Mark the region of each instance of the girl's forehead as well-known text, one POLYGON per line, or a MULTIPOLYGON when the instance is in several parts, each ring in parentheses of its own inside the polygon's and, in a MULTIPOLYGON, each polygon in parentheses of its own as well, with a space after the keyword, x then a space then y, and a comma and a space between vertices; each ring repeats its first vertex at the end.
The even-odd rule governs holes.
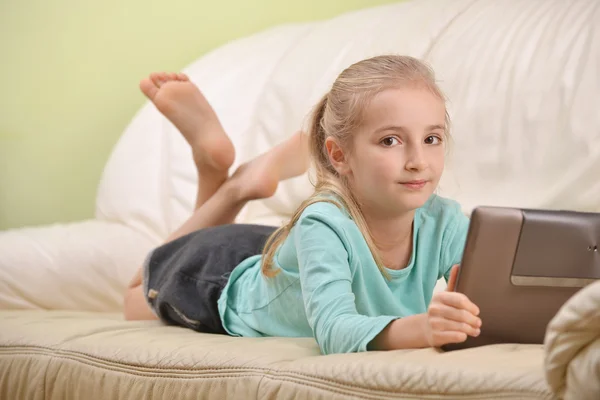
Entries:
POLYGON ((407 87, 388 89, 376 94, 366 106, 363 112, 362 125, 366 128, 372 128, 385 125, 425 125, 429 126, 438 125, 445 125, 446 110, 444 101, 430 90, 420 87, 414 87, 407 87))

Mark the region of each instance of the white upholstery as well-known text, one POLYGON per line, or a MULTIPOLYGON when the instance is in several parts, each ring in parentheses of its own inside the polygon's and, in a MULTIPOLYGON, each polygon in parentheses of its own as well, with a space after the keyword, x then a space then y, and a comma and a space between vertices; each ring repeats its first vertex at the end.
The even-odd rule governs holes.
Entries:
MULTIPOLYGON (((229 44, 203 57, 185 70, 210 100, 237 149, 236 165, 264 151, 301 128, 314 102, 327 90, 335 76, 352 62, 381 53, 401 53, 423 58, 433 66, 441 86, 449 98, 454 142, 439 192, 460 201, 467 213, 477 205, 495 205, 600 211, 600 33, 600 3, 596 0, 416 0, 354 12, 327 21, 281 26, 229 44)), ((119 312, 122 302, 121 293, 146 254, 183 221, 192 211, 197 182, 189 148, 176 129, 148 103, 135 117, 115 147, 100 182, 95 219, 73 224, 12 230, 0 233, 0 309, 60 309, 119 312)), ((279 225, 311 191, 306 175, 281 184, 274 198, 248 204, 238 221, 279 225)))
MULTIPOLYGON (((600 91, 600 32, 592 27, 600 18, 600 10, 594 0, 570 3, 559 0, 510 1, 418 0, 354 12, 326 21, 277 27, 218 49, 184 69, 210 100, 237 149, 236 165, 275 145, 302 126, 313 105, 343 68, 362 58, 387 52, 414 55, 431 63, 446 94, 453 123, 453 144, 439 193, 457 199, 468 213, 476 205, 503 205, 600 211, 600 113, 596 112, 600 91)), ((142 244, 130 241, 123 254, 104 249, 119 272, 117 284, 123 288, 148 250, 158 244, 190 214, 194 202, 196 178, 188 146, 175 128, 148 103, 133 119, 116 146, 106 166, 98 192, 96 220, 120 223, 145 239, 142 244)), ((87 285, 87 262, 59 259, 40 260, 31 241, 15 243, 16 237, 53 238, 53 227, 38 231, 0 233, 0 251, 8 256, 0 259, 0 274, 12 277, 9 289, 5 279, 0 280, 0 293, 20 293, 31 302, 0 295, 0 307, 47 307, 70 308, 82 299, 73 291, 64 292, 65 301, 50 300, 37 284, 26 279, 34 271, 61 270, 54 276, 83 274, 80 284, 87 285)), ((311 190, 306 175, 283 183, 274 198, 249 204, 238 219, 243 222, 280 224, 311 190)), ((68 247, 83 248, 76 239, 86 235, 73 227, 68 247)), ((116 301, 106 302, 106 311, 115 311, 116 301)))
MULTIPOLYGON (((466 212, 481 204, 600 211, 600 180, 594 172, 600 170, 600 113, 596 112, 600 81, 600 34, 590 27, 600 16, 594 1, 579 1, 573 5, 562 1, 515 1, 507 2, 423 0, 374 8, 318 23, 281 27, 232 44, 204 57, 185 70, 206 94, 235 143, 239 162, 261 153, 300 128, 314 104, 344 67, 358 60, 381 53, 410 54, 430 62, 450 102, 454 144, 440 192, 461 202, 466 212)), ((133 121, 109 161, 100 189, 97 211, 98 218, 115 218, 162 238, 190 215, 195 193, 194 169, 187 144, 170 124, 149 104, 133 121)), ((249 205, 240 221, 279 224, 311 191, 307 176, 284 183, 274 198, 249 205)))
POLYGON ((546 377, 554 392, 568 400, 597 400, 600 395, 600 280, 584 288, 567 301, 555 316, 548 326, 545 339, 545 357, 546 377))
POLYGON ((321 356, 316 342, 310 338, 239 338, 223 335, 202 334, 188 329, 164 325, 157 321, 125 321, 117 314, 33 310, 29 311, 0 311, 0 319, 4 322, 0 331, 0 392, 2 400, 59 399, 105 399, 218 400, 277 399, 301 400, 462 399, 476 400, 501 399, 554 399, 543 377, 541 346, 504 344, 446 353, 430 348, 426 349, 329 355, 321 356))
POLYGON ((77 223, 11 230, 0 233, 0 309, 53 309, 98 311, 121 310, 125 285, 132 277, 134 266, 140 263, 155 242, 132 228, 120 223, 94 220, 77 223))
MULTIPOLYGON (((560 1, 471 1, 419 0, 350 13, 328 21, 278 27, 222 47, 184 69, 203 90, 236 144, 237 164, 263 152, 301 127, 312 107, 342 69, 360 59, 382 53, 402 53, 430 61, 448 98, 453 124, 453 145, 439 193, 457 199, 468 213, 476 205, 499 205, 600 211, 600 113, 596 112, 600 93, 600 32, 592 27, 600 18, 600 11, 593 0, 571 3, 560 1)), ((100 182, 96 213, 97 220, 120 223, 145 238, 144 243, 130 242, 127 252, 111 254, 111 248, 104 249, 118 270, 118 285, 124 286, 150 248, 158 244, 190 214, 194 202, 196 178, 189 148, 175 128, 148 103, 135 117, 113 151, 100 182)), ((0 260, 0 272, 13 280, 6 290, 6 279, 0 280, 0 293, 20 293, 31 302, 0 295, 0 307, 27 307, 70 308, 81 300, 76 291, 63 292, 64 302, 49 299, 37 283, 26 279, 34 271, 61 270, 56 276, 84 274, 81 284, 86 285, 88 263, 57 258, 43 261, 31 255, 32 241, 15 243, 16 237, 53 238, 53 227, 38 232, 29 230, 0 234, 0 252, 7 255, 0 260)), ((279 225, 312 190, 306 176, 283 182, 274 198, 249 204, 240 217, 239 221, 279 225)), ((68 247, 81 248, 82 244, 73 239, 87 235, 74 228, 68 247)), ((107 302, 106 311, 115 311, 116 301, 107 302)))

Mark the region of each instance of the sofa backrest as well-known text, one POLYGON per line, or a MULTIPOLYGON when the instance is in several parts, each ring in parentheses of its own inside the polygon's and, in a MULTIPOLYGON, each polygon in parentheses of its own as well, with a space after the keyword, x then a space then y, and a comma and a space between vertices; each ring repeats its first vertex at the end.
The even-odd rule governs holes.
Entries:
MULTIPOLYGON (((345 67, 361 59, 384 53, 408 54, 426 60, 433 66, 440 85, 450 100, 448 105, 452 121, 453 143, 439 192, 460 202, 467 213, 478 205, 495 205, 600 211, 600 112, 600 31, 594 28, 600 21, 600 11, 595 0, 568 2, 560 0, 451 0, 417 0, 349 13, 327 21, 278 27, 230 44, 200 59, 185 70, 206 94, 235 143, 238 156, 237 164, 261 153, 304 126, 311 108, 345 67)), ((100 185, 97 206, 98 218, 120 220, 154 236, 164 237, 188 216, 193 206, 196 179, 189 149, 174 128, 149 104, 138 113, 113 152, 100 185)), ((283 183, 273 198, 248 204, 239 221, 274 224, 284 221, 311 190, 307 175, 283 183)))

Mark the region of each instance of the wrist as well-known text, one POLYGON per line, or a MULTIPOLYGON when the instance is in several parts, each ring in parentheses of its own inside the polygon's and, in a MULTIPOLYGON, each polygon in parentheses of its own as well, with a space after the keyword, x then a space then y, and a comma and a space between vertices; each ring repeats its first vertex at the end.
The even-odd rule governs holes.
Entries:
POLYGON ((393 320, 373 339, 369 345, 369 349, 376 350, 392 350, 430 347, 427 332, 427 314, 419 314, 393 320))

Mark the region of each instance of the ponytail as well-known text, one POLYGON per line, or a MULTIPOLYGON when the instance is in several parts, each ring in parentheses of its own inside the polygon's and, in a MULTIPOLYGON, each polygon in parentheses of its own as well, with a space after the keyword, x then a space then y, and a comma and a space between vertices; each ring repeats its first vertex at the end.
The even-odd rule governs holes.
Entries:
POLYGON ((314 157, 313 158, 317 165, 328 166, 331 168, 331 172, 336 173, 331 166, 325 147, 326 134, 324 126, 324 118, 328 100, 328 94, 325 94, 315 107, 314 113, 310 122, 309 133, 310 150, 314 157))
MULTIPOLYGON (((290 222, 277 229, 268 239, 265 244, 263 251, 262 264, 261 269, 263 274, 268 277, 275 277, 279 272, 278 270, 273 270, 273 261, 275 253, 278 248, 284 241, 306 207, 318 201, 324 201, 321 199, 316 199, 313 194, 308 200, 304 201, 295 213, 290 222)), ((321 165, 330 165, 328 157, 325 148, 326 133, 324 127, 323 121, 327 105, 328 94, 325 94, 314 108, 311 118, 308 131, 309 139, 309 149, 317 163, 321 165)))

